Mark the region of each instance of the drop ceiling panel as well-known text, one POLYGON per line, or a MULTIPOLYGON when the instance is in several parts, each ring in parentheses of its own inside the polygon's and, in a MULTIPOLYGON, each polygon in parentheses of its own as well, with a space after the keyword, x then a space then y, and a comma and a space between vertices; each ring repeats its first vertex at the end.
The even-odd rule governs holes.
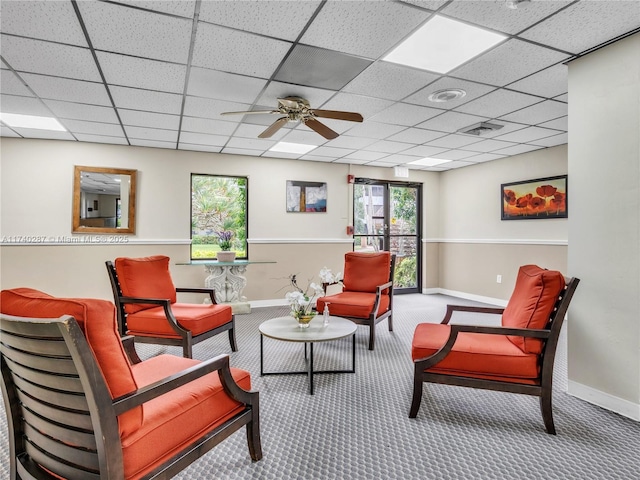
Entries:
POLYGON ((475 152, 489 152, 513 146, 517 143, 512 142, 500 141, 502 140, 487 139, 489 140, 484 140, 465 146, 461 147, 461 149, 467 150, 475 152))
POLYGON ((110 84, 176 93, 183 93, 186 70, 185 66, 158 61, 101 52, 96 53, 106 79, 110 84))
POLYGON ((640 3, 636 0, 622 1, 585 1, 577 2, 546 21, 533 27, 521 35, 524 38, 577 54, 638 27, 638 19, 640 19, 640 3))
POLYGON ((198 27, 192 62, 192 65, 220 70, 231 73, 235 73, 264 78, 270 78, 273 72, 278 66, 291 47, 290 43, 261 36, 201 22, 198 27))
POLYGON ((185 102, 184 115, 196 117, 209 118, 213 119, 239 122, 243 116, 221 116, 221 112, 240 111, 245 111, 250 110, 251 105, 247 103, 233 102, 222 100, 187 96, 185 102))
POLYGON ((111 106, 111 102, 103 83, 97 83, 31 74, 23 74, 22 77, 29 85, 38 96, 47 99, 66 101, 98 105, 111 106))
POLYGON ((183 143, 181 141, 178 148, 183 150, 207 152, 218 153, 222 151, 222 147, 216 146, 203 145, 183 143))
POLYGON ((423 146, 417 146, 409 149, 402 152, 404 155, 408 155, 417 156, 421 158, 428 157, 447 151, 447 148, 443 148, 439 147, 422 145, 423 146))
POLYGON ((218 120, 206 119, 190 117, 183 117, 182 128, 183 131, 221 135, 232 135, 238 125, 237 123, 218 120))
POLYGON ((101 143, 110 144, 129 145, 125 137, 115 137, 111 136, 99 135, 83 134, 77 133, 75 135, 78 141, 84 142, 101 143))
MULTIPOLYGON (((237 129, 234 134, 235 137, 256 138, 265 130, 265 126, 259 125, 255 125, 242 123, 238 125, 237 129)), ((290 130, 286 128, 282 128, 269 138, 273 140, 279 140, 287 134, 290 130)))
POLYGON ((437 147, 448 148, 457 148, 462 147, 476 143, 481 141, 481 139, 477 137, 467 135, 455 134, 452 134, 436 139, 430 142, 430 145, 437 147))
POLYGON ((537 124, 558 118, 563 116, 567 116, 568 112, 568 104, 551 100, 547 100, 522 109, 499 118, 503 120, 531 124, 537 124))
POLYGON ((77 47, 24 38, 15 37, 3 34, 1 39, 3 59, 15 70, 21 72, 39 73, 54 76, 96 81, 102 81, 97 69, 91 53, 88 48, 77 47))
POLYGON ((568 86, 568 67, 563 64, 558 64, 553 66, 508 85, 507 88, 548 98, 552 98, 567 92, 568 86))
POLYGON ((445 132, 440 132, 428 130, 421 128, 409 128, 387 138, 389 140, 393 141, 417 144, 422 144, 445 135, 445 132))
POLYGON ((359 75, 344 88, 344 91, 357 94, 393 100, 400 100, 413 93, 436 80, 439 76, 435 74, 394 64, 387 62, 376 62, 359 75))
POLYGON ((74 134, 80 133, 85 134, 101 135, 118 137, 122 137, 124 133, 121 126, 119 124, 95 122, 90 121, 66 119, 61 119, 60 122, 65 128, 74 134))
POLYGON ((87 47, 87 43, 71 2, 49 1, 50 2, 2 1, 2 15, 1 24, 2 32, 40 39, 87 47))
POLYGON ((184 143, 202 145, 207 145, 211 146, 222 147, 226 144, 229 139, 229 136, 219 135, 211 135, 199 133, 187 132, 182 132, 180 135, 180 143, 184 143))
POLYGON ((440 79, 431 84, 405 99, 404 102, 439 108, 445 108, 450 109, 470 101, 495 89, 494 87, 459 79, 448 77, 441 77, 440 79), (463 89, 466 93, 464 97, 443 103, 431 102, 428 98, 431 94, 437 91, 451 89, 463 89))
POLYGON ((77 2, 85 24, 90 33, 90 38, 95 49, 178 63, 187 64, 192 24, 189 19, 179 18, 101 2, 85 2, 77 2))
POLYGON ((341 148, 360 149, 366 147, 370 145, 376 141, 375 139, 360 137, 354 137, 343 135, 335 139, 331 140, 325 144, 327 146, 341 148))
POLYGON ((415 161, 420 159, 421 157, 402 154, 394 154, 391 156, 386 158, 392 159, 398 165, 403 165, 407 163, 415 161))
POLYGON ((363 117, 366 120, 392 105, 393 101, 367 96, 339 92, 327 102, 320 107, 321 109, 336 110, 351 111, 360 113, 363 117))
POLYGON ((312 151, 313 155, 324 157, 330 157, 335 159, 339 158, 344 157, 354 152, 356 150, 350 149, 338 148, 326 146, 320 146, 312 151))
POLYGON ((267 82, 261 79, 227 73, 196 67, 191 67, 189 83, 187 93, 190 95, 211 98, 228 101, 252 104, 267 82))
POLYGON ((178 94, 159 92, 126 87, 110 86, 110 92, 117 108, 123 108, 169 114, 179 114, 181 109, 182 96, 178 94))
POLYGON ((381 140, 370 145, 364 148, 367 150, 382 152, 391 154, 392 153, 397 153, 408 149, 413 146, 410 144, 385 140, 381 140))
POLYGON ((360 150, 346 156, 345 159, 359 163, 356 161, 360 161, 363 163, 376 160, 388 156, 388 153, 360 150))
MULTIPOLYGON (((341 135, 351 130, 355 126, 362 124, 359 122, 352 122, 340 120, 331 119, 327 118, 321 118, 320 121, 328 127, 336 132, 341 135)), ((306 125, 300 125, 295 128, 302 128, 307 129, 306 125)))
POLYGON ((475 116, 458 112, 448 111, 422 123, 418 126, 421 128, 429 129, 442 132, 454 133, 461 129, 486 120, 486 117, 475 116))
POLYGON ((133 126, 124 126, 125 130, 129 139, 138 139, 159 141, 166 142, 174 142, 174 147, 177 140, 177 131, 173 130, 169 130, 149 128, 133 126))
POLYGON ((16 132, 24 137, 29 138, 46 139, 75 141, 75 139, 70 133, 66 132, 45 130, 31 129, 19 128, 15 128, 15 133, 16 132))
POLYGON ((489 161, 496 160, 502 158, 504 158, 504 155, 501 155, 489 153, 482 153, 482 154, 471 156, 473 157, 467 157, 464 161, 475 163, 481 163, 489 161))
POLYGON ((139 126, 172 130, 178 130, 180 123, 180 117, 177 115, 171 115, 123 109, 118 110, 121 120, 124 125, 139 126))
POLYGON ((452 160, 458 160, 465 159, 474 155, 476 153, 468 151, 452 149, 438 154, 433 155, 433 158, 436 158, 452 160))
POLYGON ((472 165, 474 164, 472 162, 464 161, 451 161, 453 162, 448 162, 446 165, 447 169, 453 169, 460 168, 472 165))
POLYGON ((539 146, 526 144, 520 144, 493 152, 493 153, 506 155, 510 156, 512 155, 516 155, 544 148, 539 146))
POLYGON ((564 131, 568 131, 568 115, 560 118, 539 124, 538 126, 546 128, 554 129, 564 131))
POLYGON ((271 109, 276 109, 278 105, 277 99, 289 96, 296 96, 304 98, 309 101, 312 108, 318 108, 334 95, 336 91, 291 84, 287 83, 273 81, 269 83, 263 94, 258 98, 258 103, 265 105, 271 105, 271 109))
POLYGON ((424 107, 402 103, 397 103, 377 114, 371 120, 383 123, 387 123, 396 125, 413 126, 421 123, 430 118, 434 117, 443 113, 443 110, 432 108, 424 107))
POLYGON ((455 109, 457 111, 482 116, 489 118, 495 118, 512 112, 541 101, 539 97, 523 94, 502 89, 498 89, 486 95, 474 100, 455 109))
POLYGON ((300 159, 298 160, 312 161, 316 161, 330 163, 328 162, 333 162, 337 159, 331 157, 316 155, 308 154, 301 157, 297 157, 300 159))
POLYGON ((340 159, 336 159, 333 163, 346 164, 363 165, 369 162, 369 160, 358 159, 352 158, 348 156, 340 159))
POLYGON ((507 9, 503 0, 488 1, 484 0, 467 0, 463 2, 451 2, 443 9, 441 13, 495 30, 510 34, 515 34, 531 26, 569 4, 574 0, 562 1, 538 1, 533 4, 522 4, 517 10, 507 9))
POLYGON ((245 148, 265 151, 272 147, 276 144, 276 140, 266 139, 241 139, 231 138, 226 145, 227 147, 240 148, 245 148))
POLYGON ((158 141, 134 138, 130 138, 131 145, 136 146, 148 147, 155 148, 172 149, 176 149, 176 144, 173 142, 158 141))
POLYGON ((3 137, 15 137, 20 138, 20 135, 9 128, 4 126, 0 126, 0 135, 3 137))
POLYGON ((33 96, 29 90, 19 78, 12 72, 10 70, 2 69, 0 72, 0 90, 2 94, 16 95, 23 96, 33 96))
POLYGON ((351 136, 359 136, 369 138, 383 139, 401 131, 405 129, 405 127, 371 121, 360 124, 358 124, 349 130, 347 134, 351 136))
POLYGON ((237 29, 261 34, 277 38, 281 38, 291 41, 295 40, 320 4, 322 2, 309 0, 304 2, 296 1, 223 2, 209 1, 202 2, 200 8, 200 20, 237 29))
POLYGON ((346 2, 327 2, 303 36, 301 42, 307 44, 373 59, 377 59, 393 47, 429 17, 429 13, 399 3, 391 2, 350 1, 346 2))
POLYGON ((53 100, 44 100, 44 102, 58 118, 63 118, 108 123, 119 123, 117 117, 113 108, 109 107, 91 105, 53 100))
POLYGON ((221 154, 222 153, 237 155, 258 156, 264 151, 262 150, 254 150, 248 149, 232 148, 226 147, 221 150, 221 154))
POLYGON ((538 145, 547 147, 551 147, 568 143, 568 133, 563 133, 561 134, 552 136, 529 142, 534 145, 538 145))
POLYGON ((499 86, 503 86, 557 63, 568 58, 568 55, 546 48, 515 39, 511 39, 501 44, 493 49, 451 72, 452 76, 499 86))
POLYGON ((531 126, 520 130, 503 135, 498 136, 497 139, 502 141, 523 142, 528 142, 542 138, 558 134, 558 131, 539 127, 531 126))
POLYGON ((431 10, 438 10, 442 6, 451 0, 402 0, 403 3, 411 4, 423 8, 431 10))
POLYGON ((310 86, 333 90, 339 90, 371 64, 370 60, 360 58, 333 51, 305 45, 298 44, 293 49, 275 75, 274 79, 283 82, 310 86))
POLYGON ((192 18, 194 13, 196 1, 194 0, 182 0, 178 1, 172 0, 156 0, 152 1, 146 0, 112 0, 118 3, 156 11, 184 17, 188 18, 192 18))
POLYGON ((554 97, 554 100, 558 101, 562 101, 566 103, 568 103, 568 94, 565 94, 554 97))
POLYGON ((34 97, 26 97, 2 94, 0 97, 0 101, 1 111, 4 113, 15 113, 29 115, 50 116, 50 111, 42 101, 34 97))

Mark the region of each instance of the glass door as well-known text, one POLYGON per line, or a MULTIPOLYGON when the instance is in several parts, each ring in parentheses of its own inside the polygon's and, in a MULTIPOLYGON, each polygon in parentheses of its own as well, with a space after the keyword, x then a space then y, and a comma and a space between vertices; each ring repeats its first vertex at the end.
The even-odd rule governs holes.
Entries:
POLYGON ((354 251, 376 251, 387 250, 396 254, 396 263, 394 281, 396 293, 412 293, 421 292, 421 249, 420 226, 421 184, 386 182, 368 179, 356 178, 354 188, 354 251))

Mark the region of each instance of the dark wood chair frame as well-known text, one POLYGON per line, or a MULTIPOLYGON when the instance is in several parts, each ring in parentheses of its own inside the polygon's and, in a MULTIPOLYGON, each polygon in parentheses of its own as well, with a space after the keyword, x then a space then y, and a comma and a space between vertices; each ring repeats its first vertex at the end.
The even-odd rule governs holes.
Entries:
MULTIPOLYGON (((192 358, 193 345, 228 330, 230 346, 233 352, 238 351, 235 334, 235 315, 232 315, 231 321, 221 326, 198 335, 193 336, 191 331, 182 327, 172 312, 170 299, 127 297, 123 295, 114 264, 110 261, 105 261, 111 284, 117 311, 118 325, 119 332, 121 336, 127 335, 127 314, 124 308, 126 304, 146 304, 161 305, 164 309, 168 323, 180 338, 172 338, 136 335, 135 342, 177 346, 183 346, 183 357, 192 358)), ((217 304, 214 289, 200 288, 176 288, 176 293, 200 293, 209 295, 212 304, 217 304)))
MULTIPOLYGON (((142 478, 149 479, 169 479, 245 425, 250 456, 254 462, 262 458, 259 422, 259 393, 245 391, 234 380, 230 372, 228 355, 220 355, 119 398, 112 400, 98 364, 76 320, 70 316, 51 319, 33 319, 3 315, 1 319, 1 355, 2 391, 7 414, 10 451, 10 479, 56 479, 46 469, 64 478, 77 479, 123 480, 124 476, 122 448, 116 416, 216 370, 225 391, 230 397, 246 405, 243 409, 221 425, 192 442, 171 458, 142 478)), ((123 341, 131 357, 136 358, 132 337, 125 337, 123 341)))
MULTIPOLYGON (((546 329, 511 328, 452 324, 449 337, 444 346, 431 356, 414 361, 414 381, 412 402, 409 415, 410 419, 416 417, 421 403, 423 383, 427 382, 509 392, 536 396, 540 397, 540 406, 546 432, 556 435, 552 409, 552 393, 553 371, 556 349, 561 329, 571 300, 579 282, 579 278, 565 278, 566 286, 557 301, 546 329), (540 357, 540 374, 533 384, 522 384, 504 381, 484 379, 428 372, 424 371, 435 366, 449 354, 460 332, 501 335, 509 335, 542 339, 543 347, 540 357)), ((494 314, 502 314, 505 309, 501 308, 448 305, 442 324, 448 324, 454 311, 494 314)))
MULTIPOLYGON (((388 318, 388 327, 390 332, 393 331, 392 315, 393 301, 393 281, 395 269, 396 255, 391 253, 390 266, 390 270, 389 281, 382 285, 376 286, 376 297, 374 305, 369 317, 365 318, 345 316, 342 317, 352 321, 357 324, 369 326, 369 339, 368 350, 374 350, 375 344, 375 328, 376 324, 388 318), (378 313, 383 290, 389 290, 389 309, 380 315, 378 313)), ((323 283, 323 288, 326 294, 328 286, 337 284, 341 282, 335 282, 333 283, 323 283)))

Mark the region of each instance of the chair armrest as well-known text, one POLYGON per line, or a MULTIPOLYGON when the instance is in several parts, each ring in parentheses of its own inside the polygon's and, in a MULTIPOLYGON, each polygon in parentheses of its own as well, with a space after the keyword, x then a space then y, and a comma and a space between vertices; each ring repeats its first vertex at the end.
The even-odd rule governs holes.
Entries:
POLYGON ((386 283, 378 286, 376 288, 376 295, 380 295, 384 289, 391 289, 393 286, 393 281, 390 281, 386 283))
POLYGON ((141 362, 141 359, 139 357, 135 348, 134 340, 134 336, 129 335, 121 337, 122 344, 131 364, 136 364, 141 362))
POLYGON ((172 328, 178 335, 183 336, 188 333, 188 330, 182 327, 178 322, 171 309, 171 303, 169 299, 144 298, 136 297, 120 297, 120 302, 123 304, 150 304, 163 306, 166 318, 172 328))
POLYGON ((545 339, 549 337, 551 332, 548 330, 521 328, 517 328, 494 326, 488 326, 466 325, 455 324, 450 326, 450 332, 449 337, 442 348, 430 356, 413 361, 417 369, 425 370, 432 367, 444 359, 450 352, 454 345, 458 335, 461 332, 482 334, 505 335, 510 335, 545 339))
POLYGON ((168 299, 149 298, 133 297, 128 297, 122 296, 120 298, 120 302, 126 304, 141 304, 170 305, 170 300, 168 299))
POLYGON ((179 287, 181 288, 176 288, 176 292, 181 293, 199 293, 208 294, 212 302, 212 304, 217 304, 216 300, 215 299, 215 291, 214 289, 204 288, 185 288, 179 287))
POLYGON ((452 305, 447 305, 447 310, 445 316, 441 322, 441 324, 448 324, 451 319, 452 315, 454 311, 470 312, 475 313, 496 314, 501 315, 505 309, 501 307, 482 307, 474 306, 452 305))
POLYGON ((131 409, 178 388, 186 384, 213 372, 218 371, 221 382, 225 391, 230 397, 239 402, 251 405, 255 402, 257 397, 237 385, 230 372, 229 355, 225 354, 203 362, 130 393, 113 400, 113 406, 117 416, 131 409))

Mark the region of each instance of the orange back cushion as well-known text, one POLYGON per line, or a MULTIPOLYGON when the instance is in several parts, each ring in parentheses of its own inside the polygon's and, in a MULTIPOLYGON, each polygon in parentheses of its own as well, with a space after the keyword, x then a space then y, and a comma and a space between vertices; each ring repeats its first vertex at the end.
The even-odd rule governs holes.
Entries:
MULTIPOLYGON (((557 271, 546 270, 534 265, 526 265, 520 267, 513 293, 502 316, 502 325, 506 327, 540 329, 546 328, 560 294, 565 287, 564 275, 557 271)), ((527 353, 540 353, 542 344, 540 340, 515 336, 510 336, 509 339, 527 353)))
POLYGON ((362 252, 349 252, 345 254, 345 263, 343 284, 345 291, 367 292, 372 293, 376 293, 376 287, 389 281, 390 271, 390 262, 391 256, 389 252, 364 253, 362 252))
MULTIPOLYGON (((176 303, 176 290, 169 271, 169 257, 159 255, 150 257, 134 258, 117 258, 114 263, 116 271, 123 295, 131 297, 163 299, 169 299, 172 303, 176 303)), ((125 304, 126 313, 134 313, 148 308, 157 307, 157 305, 131 304, 125 304)))
MULTIPOLYGON (((113 303, 105 300, 91 299, 56 298, 40 291, 28 288, 19 288, 0 292, 0 308, 3 314, 33 318, 56 318, 68 314, 75 318, 82 330, 101 370, 112 398, 116 398, 134 391, 138 388, 116 328, 116 312, 113 303)), ((137 407, 119 417, 120 434, 128 434, 138 429, 142 422, 142 407, 137 407)))

